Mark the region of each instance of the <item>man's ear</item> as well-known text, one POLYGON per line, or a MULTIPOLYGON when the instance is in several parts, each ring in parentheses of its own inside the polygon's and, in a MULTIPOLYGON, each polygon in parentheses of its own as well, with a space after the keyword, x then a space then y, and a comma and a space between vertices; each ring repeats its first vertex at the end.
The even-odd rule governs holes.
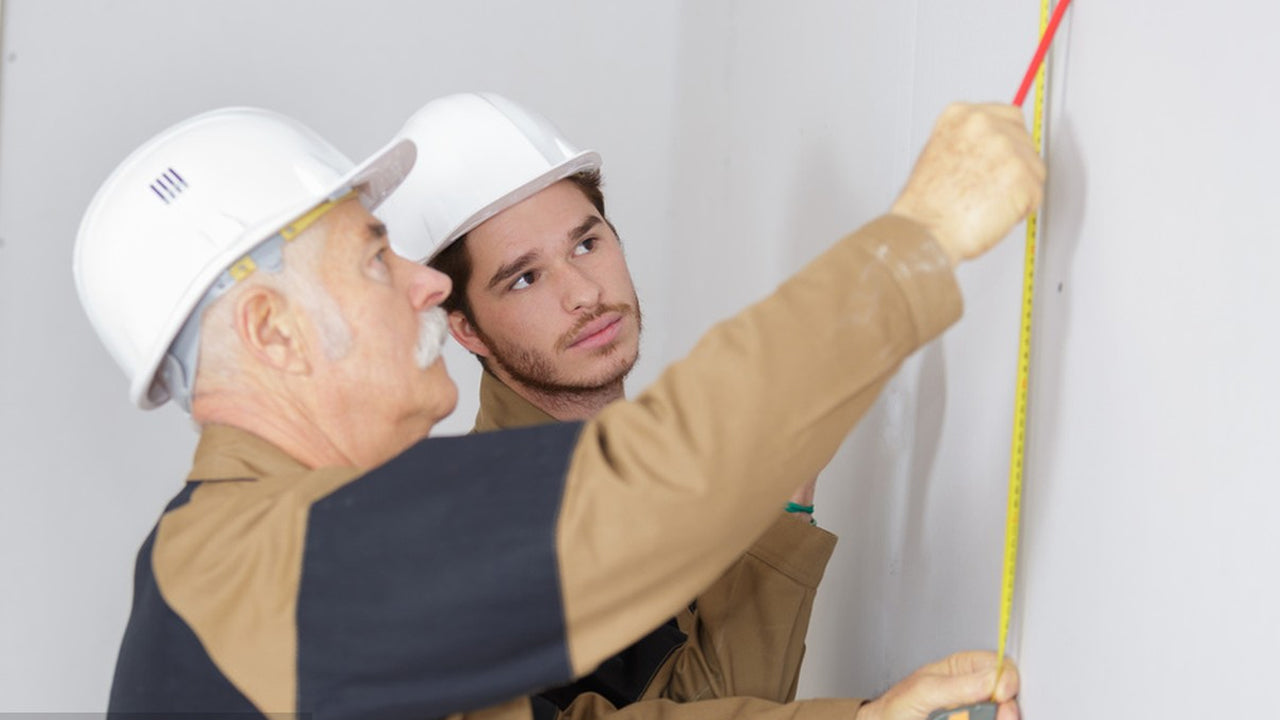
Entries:
POLYGON ((236 332, 247 351, 260 362, 280 372, 306 375, 310 370, 310 361, 305 340, 302 335, 296 304, 290 304, 282 294, 270 288, 256 287, 247 291, 238 299, 235 316, 236 332))
POLYGON ((467 318, 464 313, 458 310, 449 312, 448 320, 449 328, 452 335, 459 344, 472 353, 483 358, 489 357, 491 353, 487 345, 480 337, 475 326, 467 318))

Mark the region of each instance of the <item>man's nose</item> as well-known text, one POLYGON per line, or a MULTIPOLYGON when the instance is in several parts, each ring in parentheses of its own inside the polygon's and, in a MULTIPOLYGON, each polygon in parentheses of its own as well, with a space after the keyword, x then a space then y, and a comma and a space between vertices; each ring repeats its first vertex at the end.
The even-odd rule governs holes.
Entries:
POLYGON ((600 303, 603 295, 603 288, 593 277, 575 266, 569 264, 562 276, 562 293, 564 310, 572 312, 585 308, 594 307, 600 303))
POLYGON ((405 270, 409 275, 408 288, 410 301, 414 309, 419 311, 438 306, 448 297, 452 289, 452 282, 448 276, 433 268, 399 258, 399 262, 407 264, 405 270))

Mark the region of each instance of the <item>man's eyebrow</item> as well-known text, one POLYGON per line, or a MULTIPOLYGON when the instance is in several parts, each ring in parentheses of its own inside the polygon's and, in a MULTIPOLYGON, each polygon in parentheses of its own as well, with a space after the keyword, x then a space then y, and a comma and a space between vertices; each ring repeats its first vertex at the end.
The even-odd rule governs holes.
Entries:
MULTIPOLYGON (((492 289, 506 279, 519 274, 538 257, 537 251, 528 251, 512 261, 500 266, 491 277, 486 287, 488 289, 492 289)), ((600 216, 592 215, 567 233, 568 242, 576 242, 602 222, 600 216)))
POLYGON ((569 242, 576 242, 602 221, 600 217, 596 215, 592 215, 584 220, 581 224, 576 227, 569 232, 568 236, 569 242))
POLYGON ((520 273, 537 258, 538 254, 536 251, 530 251, 521 255, 512 261, 504 264, 498 268, 492 276, 487 285, 486 289, 492 289, 506 279, 520 273))
POLYGON ((384 239, 387 235, 387 229, 384 223, 377 221, 367 223, 367 238, 371 240, 384 239))

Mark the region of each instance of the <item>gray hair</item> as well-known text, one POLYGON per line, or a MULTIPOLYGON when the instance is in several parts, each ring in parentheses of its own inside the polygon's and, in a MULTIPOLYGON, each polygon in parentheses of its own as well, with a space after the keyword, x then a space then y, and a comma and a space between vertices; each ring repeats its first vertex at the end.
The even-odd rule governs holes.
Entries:
POLYGON ((270 288, 299 304, 315 325, 326 357, 335 361, 349 352, 352 340, 351 330, 337 302, 321 281, 318 270, 325 243, 319 238, 287 243, 277 235, 257 247, 247 257, 252 258, 254 272, 238 280, 225 271, 205 295, 175 339, 161 366, 160 378, 169 394, 186 412, 190 413, 192 400, 199 391, 197 378, 234 378, 238 373, 238 339, 235 327, 234 310, 238 298, 253 289, 270 288))

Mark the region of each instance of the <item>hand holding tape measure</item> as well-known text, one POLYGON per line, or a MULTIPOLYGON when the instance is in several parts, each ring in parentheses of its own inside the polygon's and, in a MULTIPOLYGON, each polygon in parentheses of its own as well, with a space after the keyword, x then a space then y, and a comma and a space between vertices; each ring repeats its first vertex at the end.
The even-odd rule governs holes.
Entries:
MULTIPOLYGON (((987 651, 968 651, 956 653, 946 658, 923 666, 896 684, 879 697, 859 708, 855 720, 919 720, 939 705, 979 701, 992 696, 992 687, 996 699, 1011 706, 1018 689, 1019 680, 1015 666, 1005 667, 1003 675, 997 675, 999 664, 994 653, 987 651)), ((1000 705, 991 702, 952 710, 934 712, 928 717, 949 717, 953 720, 995 718, 1000 705)))
MULTIPOLYGON (((1020 514, 1029 374, 1030 342, 1034 293, 1035 255, 1038 226, 1036 213, 1031 213, 1026 222, 1027 233, 1018 357, 1005 544, 1002 576, 999 636, 997 656, 999 662, 1004 663, 1014 592, 1020 514)), ((1050 18, 1048 13, 1050 0, 1041 0, 1040 27, 1040 41, 1013 101, 1014 106, 1021 107, 1034 79, 1037 89, 1034 104, 1032 133, 1037 151, 1042 151, 1046 73, 1043 61, 1070 0, 1060 0, 1050 18)), ((996 720, 999 697, 994 693, 992 701, 956 708, 939 710, 930 714, 927 720, 996 720)), ((997 670, 997 687, 1000 674, 997 670)))

